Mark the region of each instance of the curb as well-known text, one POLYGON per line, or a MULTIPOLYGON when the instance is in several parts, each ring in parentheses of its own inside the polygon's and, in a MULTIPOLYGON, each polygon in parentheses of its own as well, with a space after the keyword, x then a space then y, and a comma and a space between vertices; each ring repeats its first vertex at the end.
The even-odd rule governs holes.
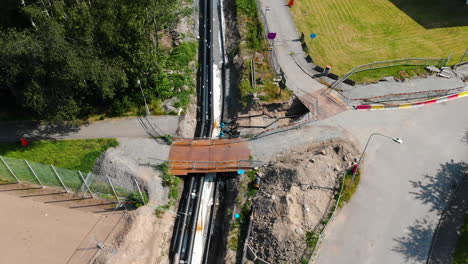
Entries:
POLYGON ((356 105, 352 107, 356 110, 381 110, 398 109, 402 109, 419 107, 433 104, 445 102, 454 99, 463 97, 468 96, 468 92, 462 92, 455 94, 451 95, 430 100, 414 103, 405 104, 393 105, 356 105))

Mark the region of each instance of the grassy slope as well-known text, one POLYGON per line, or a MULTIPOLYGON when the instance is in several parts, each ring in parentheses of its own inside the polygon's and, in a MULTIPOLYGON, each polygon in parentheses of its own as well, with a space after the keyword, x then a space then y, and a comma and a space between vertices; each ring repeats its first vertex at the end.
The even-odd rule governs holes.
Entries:
POLYGON ((86 172, 91 171, 97 158, 109 148, 111 147, 115 147, 119 144, 116 139, 90 139, 86 140, 63 140, 51 141, 47 140, 34 142, 26 147, 22 147, 19 143, 9 144, 0 143, 0 155, 12 158, 21 159, 26 159, 30 161, 47 164, 51 164, 58 167, 86 172))
POLYGON ((459 238, 458 243, 454 256, 453 264, 464 264, 468 263, 468 213, 465 217, 464 225, 462 229, 462 232, 459 238))
POLYGON ((401 71, 403 71, 411 77, 418 75, 427 75, 428 73, 424 68, 424 66, 395 66, 391 67, 371 70, 360 72, 354 74, 349 78, 359 83, 379 81, 383 77, 390 76, 394 76, 401 79, 406 78, 400 75, 401 71))
POLYGON ((453 51, 452 62, 458 62, 468 46, 468 24, 467 7, 462 6, 464 1, 421 0, 330 0, 326 1, 316 0, 302 0, 295 2, 295 6, 291 10, 299 31, 307 36, 311 33, 315 33, 319 36, 312 41, 307 39, 314 61, 319 65, 331 65, 336 73, 343 74, 355 66, 377 61, 409 57, 431 57, 435 58, 446 57, 453 51), (404 9, 406 13, 400 9, 404 9))

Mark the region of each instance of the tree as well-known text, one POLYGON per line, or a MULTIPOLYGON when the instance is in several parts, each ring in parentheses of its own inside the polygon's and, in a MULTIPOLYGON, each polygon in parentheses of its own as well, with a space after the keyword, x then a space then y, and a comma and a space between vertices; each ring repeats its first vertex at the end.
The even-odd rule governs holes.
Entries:
POLYGON ((112 1, 104 0, 82 1, 49 0, 45 1, 27 1, 5 0, 0 5, 0 89, 8 90, 14 96, 18 106, 38 118, 54 119, 61 120, 78 118, 101 111, 117 114, 123 114, 141 100, 139 94, 135 92, 136 79, 141 79, 146 86, 155 88, 148 91, 148 97, 166 99, 175 95, 173 77, 166 74, 163 70, 171 66, 168 62, 171 52, 160 50, 152 41, 150 36, 177 23, 183 11, 179 0, 132 0, 112 1))

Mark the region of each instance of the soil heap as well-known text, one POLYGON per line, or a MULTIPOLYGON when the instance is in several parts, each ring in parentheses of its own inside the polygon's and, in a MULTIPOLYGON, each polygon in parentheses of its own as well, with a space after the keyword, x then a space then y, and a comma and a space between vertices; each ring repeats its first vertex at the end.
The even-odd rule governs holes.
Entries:
POLYGON ((312 146, 307 146, 291 152, 279 154, 271 161, 260 169, 258 174, 261 178, 260 190, 255 197, 253 203, 255 208, 252 233, 249 244, 257 256, 271 263, 300 263, 307 247, 306 234, 315 230, 321 223, 322 218, 332 208, 339 181, 339 176, 341 172, 351 167, 358 156, 358 152, 354 146, 347 142, 338 142, 334 141, 312 146))

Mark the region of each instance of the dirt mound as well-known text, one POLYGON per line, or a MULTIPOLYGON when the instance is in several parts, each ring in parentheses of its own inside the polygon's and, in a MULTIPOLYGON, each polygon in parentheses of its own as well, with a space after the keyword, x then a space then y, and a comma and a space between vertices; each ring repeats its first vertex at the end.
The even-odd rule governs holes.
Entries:
POLYGON ((138 191, 135 184, 135 180, 139 183, 140 187, 148 192, 150 203, 157 206, 167 203, 168 192, 168 188, 163 186, 161 177, 159 177, 160 173, 155 167, 157 163, 161 163, 163 159, 167 159, 169 148, 168 146, 160 144, 155 140, 151 139, 140 139, 118 138, 120 145, 116 148, 112 148, 106 151, 98 160, 93 170, 97 178, 103 182, 107 182, 106 176, 110 177, 114 185, 130 191, 138 191))
POLYGON ((259 176, 261 176, 261 187, 253 202, 255 209, 253 228, 249 244, 258 256, 271 263, 300 263, 307 247, 306 234, 315 230, 321 223, 322 217, 328 212, 339 181, 338 174, 351 166, 358 156, 358 152, 354 146, 346 142, 329 142, 318 145, 305 147, 291 152, 279 154, 271 161, 259 170, 259 176))

